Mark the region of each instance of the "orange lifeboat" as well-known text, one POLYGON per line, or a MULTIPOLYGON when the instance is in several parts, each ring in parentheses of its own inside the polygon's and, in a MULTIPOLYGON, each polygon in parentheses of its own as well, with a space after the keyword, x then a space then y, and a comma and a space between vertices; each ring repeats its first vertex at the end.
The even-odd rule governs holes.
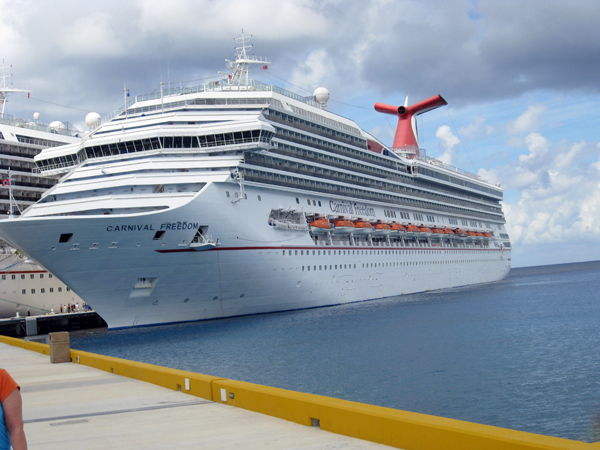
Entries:
POLYGON ((468 232, 463 229, 457 228, 455 231, 455 236, 460 239, 465 239, 468 237, 467 233, 468 232))
POLYGON ((311 233, 316 234, 325 234, 331 229, 331 225, 329 221, 323 218, 319 218, 309 223, 311 224, 310 225, 310 229, 311 233))
POLYGON ((432 231, 431 228, 424 226, 419 228, 420 234, 420 236, 427 237, 431 236, 432 235, 432 231))
POLYGON ((455 236, 455 235, 454 231, 449 228, 444 228, 443 232, 445 237, 450 238, 454 238, 455 236))
POLYGON ((476 237, 476 232, 472 231, 468 231, 466 232, 467 236, 467 239, 475 239, 476 237))
POLYGON ((482 232, 477 231, 476 233, 475 231, 475 239, 478 240, 483 240, 484 236, 482 232))
POLYGON ((420 234, 420 229, 416 226, 412 224, 409 224, 406 230, 406 235, 409 236, 416 236, 420 234))
POLYGON ((406 227, 399 223, 396 222, 392 224, 391 229, 391 235, 394 236, 399 236, 404 235, 406 231, 406 227))
POLYGON ((339 221, 334 222, 334 228, 332 229, 332 233, 335 234, 349 234, 353 232, 354 230, 354 223, 350 221, 343 220, 339 220, 339 221))
POLYGON ((379 224, 375 224, 374 229, 373 235, 376 236, 385 236, 390 235, 391 231, 391 226, 387 224, 383 223, 377 223, 379 224))
POLYGON ((373 231, 373 227, 369 222, 365 222, 359 221, 355 223, 354 224, 354 234, 357 235, 362 235, 371 234, 373 231))
POLYGON ((488 232, 484 232, 483 235, 484 240, 492 240, 493 238, 493 237, 492 233, 488 232))
POLYGON ((432 233, 434 237, 438 237, 438 238, 443 236, 444 234, 444 230, 440 228, 433 228, 432 233))

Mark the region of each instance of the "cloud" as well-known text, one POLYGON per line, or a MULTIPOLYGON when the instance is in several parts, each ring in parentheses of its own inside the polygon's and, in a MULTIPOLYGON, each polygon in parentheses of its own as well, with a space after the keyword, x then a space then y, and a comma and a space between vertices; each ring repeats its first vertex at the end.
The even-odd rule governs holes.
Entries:
POLYGON ((310 92, 316 87, 320 86, 326 78, 331 78, 335 70, 333 62, 325 50, 319 49, 311 52, 306 59, 296 67, 292 73, 290 83, 303 88, 310 92))
POLYGON ((539 128, 540 121, 547 108, 545 105, 534 105, 529 107, 525 112, 514 121, 508 124, 508 129, 509 133, 514 134, 535 131, 539 128))
POLYGON ((460 139, 453 134, 449 126, 444 125, 444 126, 439 127, 436 133, 436 136, 439 140, 439 146, 442 151, 441 155, 436 158, 447 164, 452 164, 455 155, 454 148, 459 142, 460 144, 460 139))
POLYGON ((520 199, 514 203, 505 202, 504 207, 508 230, 515 246, 544 243, 571 243, 586 242, 600 244, 600 146, 585 142, 573 143, 564 142, 553 144, 539 133, 530 133, 525 139, 529 153, 520 156, 518 160, 494 169, 480 171, 480 175, 488 179, 501 181, 504 189, 520 191, 520 199))
POLYGON ((60 31, 59 43, 62 53, 67 57, 90 57, 101 58, 105 56, 116 57, 124 56, 125 51, 125 47, 114 27, 116 25, 108 14, 101 12, 95 12, 89 15, 80 17, 66 28, 60 31))
POLYGON ((459 129, 459 134, 463 136, 468 139, 474 139, 480 136, 491 135, 494 131, 494 127, 490 125, 486 124, 486 119, 480 116, 476 116, 474 121, 470 124, 459 129))

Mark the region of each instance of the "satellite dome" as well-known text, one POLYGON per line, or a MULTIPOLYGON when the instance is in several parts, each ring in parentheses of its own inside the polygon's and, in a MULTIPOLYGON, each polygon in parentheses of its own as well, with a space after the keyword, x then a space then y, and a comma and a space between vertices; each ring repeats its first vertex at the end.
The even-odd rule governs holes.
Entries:
POLYGON ((325 107, 330 97, 329 91, 325 88, 324 87, 320 87, 315 90, 313 94, 314 98, 315 101, 323 107, 325 107))
POLYGON ((34 120, 36 120, 36 121, 40 119, 40 114, 39 112, 35 112, 33 115, 34 120))
POLYGON ((101 116, 97 113, 95 112, 91 112, 85 117, 85 121, 87 125, 90 129, 97 128, 95 127, 99 126, 101 120, 101 116))
POLYGON ((66 129, 66 127, 62 122, 58 121, 54 121, 49 124, 49 128, 54 129, 66 129))

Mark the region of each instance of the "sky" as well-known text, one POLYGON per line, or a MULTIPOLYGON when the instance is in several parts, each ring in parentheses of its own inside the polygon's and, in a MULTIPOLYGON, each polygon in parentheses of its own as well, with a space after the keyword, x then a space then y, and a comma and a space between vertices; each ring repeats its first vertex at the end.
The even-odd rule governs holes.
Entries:
POLYGON ((321 85, 331 92, 328 110, 352 119, 390 146, 395 128, 394 117, 374 112, 373 103, 411 104, 440 93, 450 104, 419 116, 419 144, 431 156, 503 186, 505 198, 503 204, 513 248, 513 267, 584 261, 600 259, 600 144, 598 107, 600 103, 600 3, 596 0, 376 0, 231 0, 227 2, 207 0, 54 1, 0 0, 0 55, 12 76, 9 81, 16 87, 29 88, 32 97, 13 95, 4 113, 28 120, 38 111, 44 124, 58 119, 86 131, 85 114, 94 111, 104 116, 123 106, 124 84, 134 96, 158 91, 160 82, 172 86, 195 86, 222 77, 226 58, 233 59, 236 36, 251 34, 254 54, 270 58, 269 69, 252 72, 252 78, 308 96, 321 85))

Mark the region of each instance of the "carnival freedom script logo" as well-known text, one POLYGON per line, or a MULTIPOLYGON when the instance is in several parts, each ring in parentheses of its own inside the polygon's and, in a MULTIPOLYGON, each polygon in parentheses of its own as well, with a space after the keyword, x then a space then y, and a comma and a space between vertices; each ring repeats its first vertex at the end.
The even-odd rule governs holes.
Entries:
POLYGON ((365 216, 375 216, 376 214, 374 208, 370 207, 365 204, 352 203, 343 201, 339 203, 332 200, 329 202, 331 211, 337 213, 354 215, 365 216))

